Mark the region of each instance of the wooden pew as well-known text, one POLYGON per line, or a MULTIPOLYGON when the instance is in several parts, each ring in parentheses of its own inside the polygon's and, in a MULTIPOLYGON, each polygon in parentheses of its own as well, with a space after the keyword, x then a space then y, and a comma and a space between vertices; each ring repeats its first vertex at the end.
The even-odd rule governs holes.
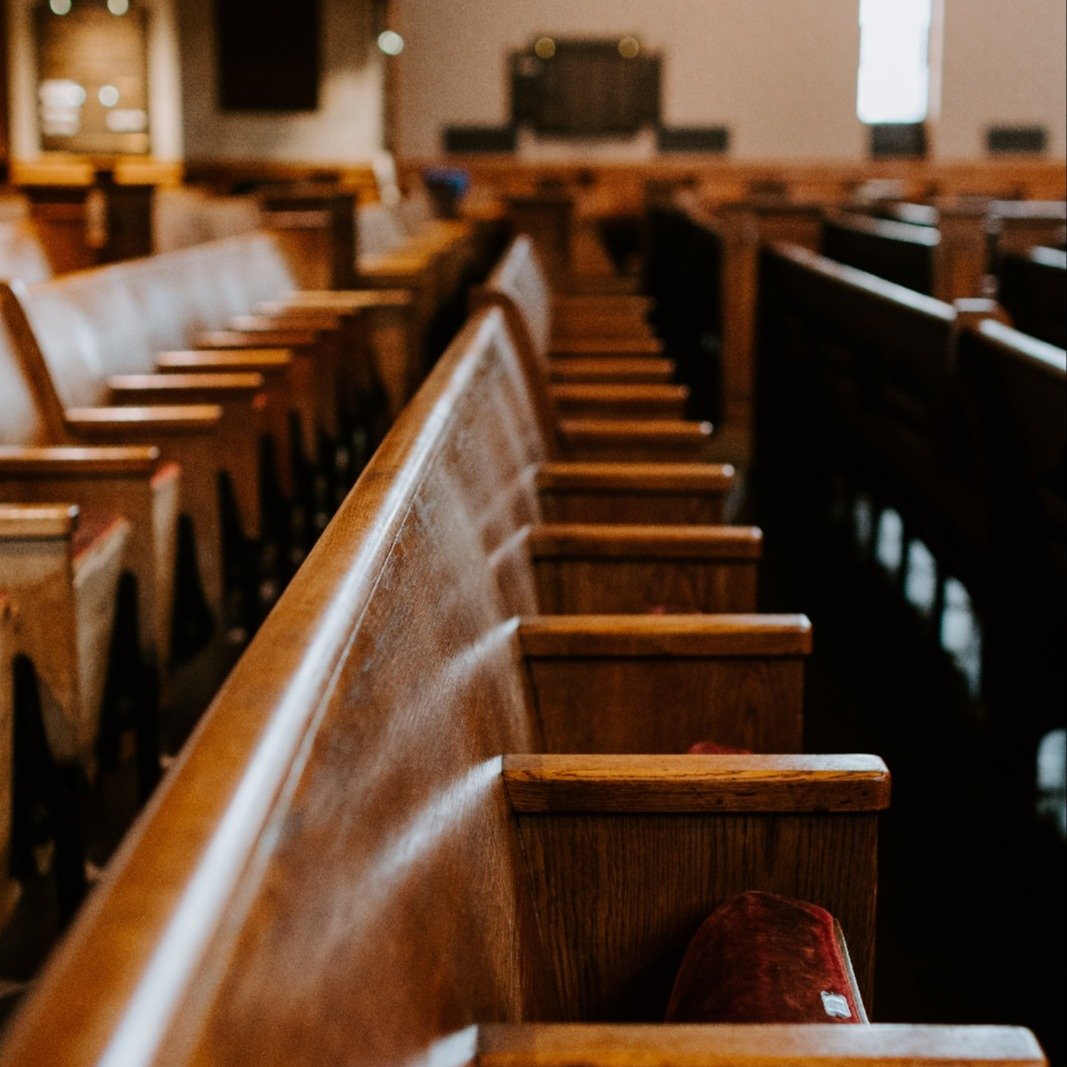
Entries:
MULTIPOLYGON (((936 273, 936 251, 940 242, 937 231, 928 227, 870 218, 856 214, 837 213, 828 217, 823 228, 821 253, 829 259, 864 271, 919 293, 945 298, 936 273)), ((981 294, 977 289, 969 293, 960 293, 960 297, 976 297, 981 294)))
MULTIPOLYGON (((15 503, 59 504, 72 502, 88 510, 103 509, 123 516, 131 526, 125 561, 136 587, 136 615, 141 662, 163 682, 170 657, 175 588, 177 527, 181 479, 179 466, 161 460, 159 450, 149 447, 69 447, 69 433, 59 419, 61 408, 44 402, 32 376, 17 357, 11 335, 0 322, 0 383, 5 401, 0 410, 0 499, 15 503)), ((153 703, 148 692, 142 692, 137 702, 149 715, 153 703)), ((184 415, 178 418, 178 428, 198 425, 199 415, 190 421, 184 415)), ((155 426, 147 416, 146 436, 155 426)))
MULTIPOLYGON (((257 485, 259 442, 254 416, 233 410, 234 403, 252 413, 251 400, 263 383, 257 378, 188 383, 194 394, 178 393, 179 404, 144 404, 147 399, 159 400, 159 391, 147 398, 134 387, 136 406, 115 406, 119 393, 130 396, 118 382, 114 387, 95 359, 97 346, 114 346, 113 351, 122 351, 123 334, 93 330, 91 317, 131 311, 124 301, 65 304, 67 286, 60 280, 16 292, 11 287, 0 287, 0 303, 10 337, 33 393, 50 444, 126 446, 138 442, 158 447, 162 458, 181 467, 181 511, 192 529, 199 577, 207 601, 216 618, 224 617, 223 534, 222 503, 219 492, 219 472, 228 469, 237 473, 233 483, 248 492, 242 477, 257 485), (229 401, 232 408, 225 419, 222 403, 229 401), (187 399, 213 402, 192 404, 187 399)), ((146 325, 135 310, 127 324, 126 337, 146 325)), ((165 390, 166 383, 151 381, 147 388, 165 390)), ((83 274, 73 280, 86 279, 91 287, 93 275, 83 274)))
POLYGON ((78 793, 79 776, 94 765, 118 592, 130 527, 122 517, 102 511, 81 516, 73 505, 34 506, 0 503, 0 585, 22 605, 12 650, 33 666, 36 706, 26 727, 19 726, 20 779, 14 794, 15 826, 22 840, 21 854, 14 857, 17 870, 26 873, 29 821, 36 804, 44 806, 54 820, 55 862, 60 919, 69 919, 85 891, 83 843, 81 839, 78 793))
POLYGON ((831 492, 836 477, 850 494, 868 493, 878 509, 889 506, 899 512, 905 525, 905 544, 917 535, 927 544, 941 568, 963 580, 974 596, 982 596, 984 568, 976 458, 963 414, 955 365, 955 334, 964 318, 996 313, 989 301, 954 307, 796 247, 781 245, 764 255, 761 291, 764 295, 761 412, 765 466, 785 492, 805 493, 804 486, 820 498, 831 492))
MULTIPOLYGON (((405 412, 225 687, 70 937, 10 1027, 0 1058, 5 1065, 43 1054, 56 1063, 91 1062, 106 1052, 125 1064, 244 1057, 267 1063, 297 1059, 404 1062, 436 1054, 475 1024, 661 1020, 671 975, 689 936, 711 907, 740 889, 766 889, 816 900, 834 912, 847 936, 861 990, 870 995, 877 815, 887 802, 888 773, 876 757, 615 755, 558 752, 541 734, 547 691, 534 696, 524 664, 534 639, 552 659, 648 660, 647 670, 699 670, 717 655, 794 660, 807 644, 803 621, 714 617, 565 619, 565 634, 544 617, 513 618, 500 548, 522 493, 507 473, 523 456, 468 446, 485 434, 512 439, 486 415, 506 410, 507 357, 492 313, 473 322, 405 412), (91 966, 93 995, 72 996, 91 966)), ((780 713, 769 693, 723 685, 713 706, 694 689, 696 719, 662 716, 660 688, 651 707, 630 687, 609 687, 556 726, 596 740, 597 726, 628 718, 635 746, 645 739, 680 751, 696 725, 704 733, 748 706, 769 722, 780 713)), ((643 1039, 669 1053, 675 1030, 645 1028, 643 1039)), ((755 686, 767 676, 742 664, 755 686)))
POLYGON ((1039 247, 1020 253, 1008 252, 999 259, 997 297, 1019 331, 1061 348, 1067 347, 1067 252, 1039 247))
MULTIPOLYGON (((989 594, 983 649, 986 682, 997 730, 1012 742, 1003 751, 1028 757, 1045 731, 1062 726, 1064 701, 1067 696, 1061 648, 1067 636, 1062 605, 1067 591, 1067 543, 1064 468, 1067 451, 1064 407, 1067 402, 1067 353, 994 321, 985 321, 962 331, 959 346, 959 368, 972 419, 982 494, 981 518, 988 542, 987 579, 989 594)), ((1018 769, 1025 782, 1033 783, 1031 762, 1018 769)))
POLYGON ((483 287, 472 291, 472 307, 496 306, 502 310, 531 378, 537 385, 545 425, 556 425, 565 445, 605 459, 636 458, 627 448, 644 447, 651 458, 706 459, 711 431, 710 425, 679 419, 686 394, 666 383, 671 364, 659 357, 646 357, 641 342, 608 340, 577 346, 567 343, 566 352, 553 358, 551 326, 553 312, 552 297, 529 239, 518 238, 483 287), (627 421, 610 418, 621 413, 631 414, 627 421))

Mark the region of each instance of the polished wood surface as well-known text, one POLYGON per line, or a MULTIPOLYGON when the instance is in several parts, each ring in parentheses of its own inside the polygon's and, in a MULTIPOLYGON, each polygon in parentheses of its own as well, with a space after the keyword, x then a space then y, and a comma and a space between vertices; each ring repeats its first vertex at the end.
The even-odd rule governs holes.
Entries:
POLYGON ((594 1067, 660 1067, 667 1063, 680 1067, 871 1067, 1039 1067, 1047 1062, 1032 1034, 1021 1028, 980 1026, 928 1026, 875 1024, 866 1026, 793 1025, 697 1026, 647 1027, 612 1025, 495 1024, 481 1026, 468 1036, 474 1062, 481 1067, 568 1067, 578 1062, 594 1067))
MULTIPOLYGON (((44 1053, 57 1062, 95 1062, 106 1050, 124 1063, 182 1060, 289 1062, 295 1059, 400 1061, 427 1054, 434 1043, 475 1022, 573 1018, 634 978, 651 958, 662 978, 707 910, 741 887, 800 893, 837 909, 869 993, 874 901, 874 811, 699 812, 665 816, 655 806, 626 815, 540 815, 511 812, 504 756, 533 756, 545 750, 523 663, 521 628, 503 599, 527 600, 519 570, 504 566, 514 534, 536 516, 536 420, 498 313, 471 323, 407 409, 230 678, 12 1029, 2 1055, 9 1064, 44 1053), (614 853, 635 858, 611 888, 629 901, 607 931, 589 927, 589 896, 614 853), (573 855, 573 819, 592 821, 588 869, 552 859, 561 847, 573 855), (572 1000, 558 982, 571 972, 578 945, 597 966, 572 1000), (78 995, 87 965, 94 974, 92 997, 78 995), (574 881, 561 895, 552 880, 568 872, 574 881)), ((774 652, 805 648, 806 623, 768 620, 774 652)), ((721 795, 740 793, 737 766, 726 764, 720 785, 715 759, 703 758, 700 778, 721 795)), ((628 1018, 652 1018, 663 1007, 652 994, 639 1006, 621 991, 610 1012, 628 1018)), ((749 622, 721 620, 718 640, 759 661, 757 637, 726 637, 749 622)), ((865 757, 855 763, 857 795, 868 796, 870 776, 884 783, 884 771, 865 757)), ((849 789, 844 756, 828 768, 828 787, 839 797, 849 789)), ((705 643, 715 620, 688 620, 705 643)), ((790 776, 773 758, 764 770, 776 781, 790 776)), ((801 779, 813 765, 798 757, 801 779)))

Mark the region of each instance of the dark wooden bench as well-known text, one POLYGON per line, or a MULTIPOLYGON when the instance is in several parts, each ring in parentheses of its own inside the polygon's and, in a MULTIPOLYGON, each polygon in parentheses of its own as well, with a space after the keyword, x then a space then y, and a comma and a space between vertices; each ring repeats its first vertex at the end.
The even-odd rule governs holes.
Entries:
MULTIPOLYGON (((521 570, 507 564, 514 520, 533 505, 513 473, 528 461, 507 449, 513 356, 498 344, 497 315, 475 320, 405 412, 226 685, 67 943, 12 1024, 3 1053, 7 1063, 45 1054, 56 1063, 97 1058, 106 1048, 122 1062, 254 1056, 260 1062, 330 1059, 405 1061, 472 1038, 466 1028, 491 1021, 519 1027, 494 1033, 499 1046, 537 1036, 524 1022, 661 1021, 672 976, 689 937, 712 907, 741 890, 767 890, 813 900, 833 911, 848 939, 859 987, 869 997, 873 947, 877 817, 887 801, 888 775, 880 760, 866 756, 682 756, 690 741, 746 720, 753 731, 795 729, 797 670, 809 642, 804 619, 743 616, 548 617, 528 614, 521 570), (584 665, 579 683, 590 698, 578 707, 570 660, 584 665), (72 997, 88 970, 93 974, 93 995, 72 997)), ((663 1034, 658 1047, 669 1052, 681 1030, 619 1031, 625 1043, 663 1034)), ((884 1049, 888 1034, 872 1030, 859 1044, 884 1049)))
POLYGON ((484 286, 472 293, 473 307, 497 306, 502 310, 540 397, 545 419, 555 423, 568 446, 599 454, 601 458, 628 458, 624 444, 629 436, 631 448, 641 443, 660 458, 695 460, 707 458, 711 425, 679 419, 686 393, 669 384, 672 365, 643 342, 610 338, 566 343, 564 348, 554 348, 552 340, 553 298, 529 238, 515 240, 484 286), (630 418, 620 419, 616 416, 629 413, 630 418))
POLYGON ((999 257, 997 299, 1004 307, 1013 323, 1020 331, 1060 348, 1067 347, 1067 252, 1049 248, 1037 247, 1024 252, 1010 252, 999 257))
POLYGON ((33 223, 27 219, 0 223, 0 280, 17 279, 28 284, 50 278, 54 272, 33 223))
MULTIPOLYGON (((853 267, 925 295, 941 295, 937 270, 937 254, 940 238, 936 229, 907 223, 870 218, 859 214, 838 213, 829 215, 823 226, 821 252, 829 259, 853 267)), ((977 297, 981 292, 976 291, 959 295, 977 297)))
MULTIPOLYGON (((1067 439, 1064 412, 1067 401, 1067 353, 997 322, 986 321, 962 331, 959 343, 959 368, 972 416, 983 506, 981 516, 988 546, 987 581, 989 600, 984 637, 985 679, 998 730, 1013 743, 1002 746, 1005 753, 1020 752, 1020 760, 1031 753, 1044 732, 1064 725, 1064 708, 1067 697, 1062 652, 1066 634, 1063 606, 1067 590, 1067 504, 1065 482, 1067 439)), ((1018 770, 1032 774, 1032 763, 1018 770)))

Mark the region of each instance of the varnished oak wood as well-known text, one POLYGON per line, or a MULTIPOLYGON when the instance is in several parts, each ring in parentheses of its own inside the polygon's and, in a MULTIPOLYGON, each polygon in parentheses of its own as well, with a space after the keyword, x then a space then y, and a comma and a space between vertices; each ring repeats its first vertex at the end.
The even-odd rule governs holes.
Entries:
POLYGON ((516 813, 589 813, 808 812, 865 812, 887 810, 889 801, 889 772, 880 758, 863 756, 723 756, 513 755, 504 758, 503 777, 509 800, 516 813))
POLYGON ((519 557, 504 565, 517 532, 536 519, 537 420, 513 353, 503 342, 498 314, 471 322, 406 410, 237 666, 7 1033, 0 1062, 150 1062, 256 1061, 405 1062, 428 1056, 438 1040, 487 1020, 605 1018, 597 997, 609 997, 611 1016, 649 1018, 663 1013, 663 980, 707 910, 741 888, 767 888, 807 897, 836 910, 869 994, 876 855, 874 813, 715 813, 583 816, 514 814, 508 802, 501 757, 544 751, 514 616, 534 612, 537 598, 519 557), (572 864, 574 841, 556 853, 552 835, 570 833, 570 820, 593 820, 589 866, 572 864), (606 938, 587 923, 593 886, 615 895, 608 910, 619 919, 606 938), (628 995, 652 961, 657 981, 638 1005, 628 995), (572 998, 568 982, 579 953, 590 981, 572 998), (628 861, 610 880, 600 864, 613 855, 628 861), (575 879, 569 886, 548 886, 545 874, 575 879))
POLYGON ((578 1063, 592 1067, 803 1067, 1042 1067, 1048 1062, 1030 1030, 1015 1027, 878 1024, 863 1026, 804 1025, 686 1026, 655 1027, 524 1024, 484 1024, 468 1037, 475 1048, 471 1059, 481 1067, 571 1067, 578 1063))
POLYGON ((613 656, 638 657, 700 657, 709 655, 804 656, 812 651, 812 628, 805 616, 739 615, 708 615, 648 617, 590 616, 549 616, 524 618, 519 629, 519 639, 524 655, 533 658, 565 657, 570 658, 613 656))

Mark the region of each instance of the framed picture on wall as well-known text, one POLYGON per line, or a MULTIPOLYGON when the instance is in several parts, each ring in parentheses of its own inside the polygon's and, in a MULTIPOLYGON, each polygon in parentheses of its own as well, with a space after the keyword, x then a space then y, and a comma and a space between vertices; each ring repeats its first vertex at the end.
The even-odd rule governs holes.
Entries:
POLYGON ((34 8, 38 75, 37 98, 40 141, 43 150, 101 154, 147 154, 150 149, 148 97, 147 15, 138 0, 49 0, 34 8))
POLYGON ((223 110, 248 111, 313 111, 318 108, 321 56, 319 0, 214 0, 216 28, 219 105, 223 110))

